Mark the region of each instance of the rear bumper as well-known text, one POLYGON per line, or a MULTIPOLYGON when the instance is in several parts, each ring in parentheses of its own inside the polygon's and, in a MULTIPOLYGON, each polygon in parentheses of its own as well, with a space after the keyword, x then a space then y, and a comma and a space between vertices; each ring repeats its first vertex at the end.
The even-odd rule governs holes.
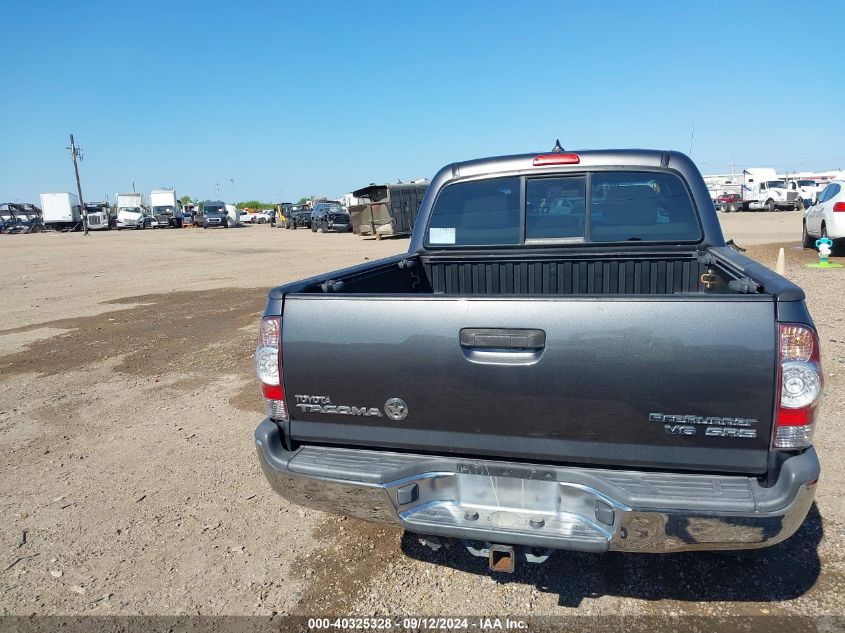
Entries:
POLYGON ((278 425, 267 419, 256 428, 255 439, 261 467, 274 490, 289 501, 307 507, 401 526, 410 532, 502 544, 596 552, 608 551, 657 552, 762 548, 785 540, 799 528, 812 504, 820 466, 813 448, 786 460, 776 485, 763 489, 753 477, 630 471, 552 466, 314 446, 288 451, 283 447, 278 425))

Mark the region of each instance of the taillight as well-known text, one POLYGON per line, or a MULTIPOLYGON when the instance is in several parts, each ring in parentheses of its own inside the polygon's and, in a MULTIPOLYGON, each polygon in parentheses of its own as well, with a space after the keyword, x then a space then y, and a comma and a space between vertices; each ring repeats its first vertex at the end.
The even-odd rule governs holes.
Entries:
POLYGON ((834 212, 845 212, 845 202, 838 202, 834 204, 833 209, 834 212))
POLYGON ((274 419, 289 420, 285 401, 280 354, 281 342, 281 317, 267 317, 262 319, 260 326, 258 344, 255 354, 255 363, 256 373, 262 385, 262 391, 266 404, 268 416, 274 419))
POLYGON ((780 358, 778 386, 780 391, 772 447, 782 449, 800 449, 808 447, 812 444, 815 410, 821 395, 823 386, 823 375, 821 370, 818 338, 814 330, 806 325, 796 324, 779 324, 779 348, 780 358))
POLYGON ((554 153, 538 155, 533 159, 533 165, 536 166, 558 165, 565 164, 580 164, 580 159, 579 155, 572 153, 561 153, 554 153))

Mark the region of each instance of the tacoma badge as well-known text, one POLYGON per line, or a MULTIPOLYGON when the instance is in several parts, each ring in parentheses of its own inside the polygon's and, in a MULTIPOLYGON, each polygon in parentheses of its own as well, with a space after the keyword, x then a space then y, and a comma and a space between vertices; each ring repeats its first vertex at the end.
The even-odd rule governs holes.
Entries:
POLYGON ((332 414, 371 417, 382 417, 381 411, 374 407, 339 405, 333 404, 330 398, 326 396, 300 395, 295 395, 296 405, 303 413, 311 412, 309 413, 332 414))

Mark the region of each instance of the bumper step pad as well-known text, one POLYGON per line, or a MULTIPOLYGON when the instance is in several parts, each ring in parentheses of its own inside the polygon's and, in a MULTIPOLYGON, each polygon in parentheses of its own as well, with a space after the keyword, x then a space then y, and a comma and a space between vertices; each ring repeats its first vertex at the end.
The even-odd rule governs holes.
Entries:
POLYGON ((493 532, 499 541, 504 543, 586 551, 606 551, 612 534, 583 518, 569 514, 522 513, 505 510, 492 510, 445 503, 399 513, 406 529, 415 533, 453 536, 457 534, 466 539, 475 540, 487 540, 493 532))

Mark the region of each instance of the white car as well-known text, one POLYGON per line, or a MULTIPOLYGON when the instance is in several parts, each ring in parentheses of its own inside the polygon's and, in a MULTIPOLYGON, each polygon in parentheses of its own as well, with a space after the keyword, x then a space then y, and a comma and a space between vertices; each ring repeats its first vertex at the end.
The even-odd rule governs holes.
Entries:
POLYGON ((137 229, 145 229, 153 227, 154 219, 146 215, 143 208, 137 207, 128 207, 118 209, 116 221, 116 226, 118 230, 126 228, 137 229))
POLYGON ((241 223, 245 223, 262 224, 269 222, 271 218, 270 214, 263 211, 259 212, 253 213, 242 212, 239 217, 241 223))
POLYGON ((837 180, 829 183, 819 195, 816 203, 806 209, 804 214, 803 243, 804 248, 814 248, 816 239, 826 237, 834 241, 835 246, 845 241, 845 180, 837 180))
POLYGON ((241 212, 239 215, 239 222, 244 223, 252 223, 254 215, 247 212, 241 212))

